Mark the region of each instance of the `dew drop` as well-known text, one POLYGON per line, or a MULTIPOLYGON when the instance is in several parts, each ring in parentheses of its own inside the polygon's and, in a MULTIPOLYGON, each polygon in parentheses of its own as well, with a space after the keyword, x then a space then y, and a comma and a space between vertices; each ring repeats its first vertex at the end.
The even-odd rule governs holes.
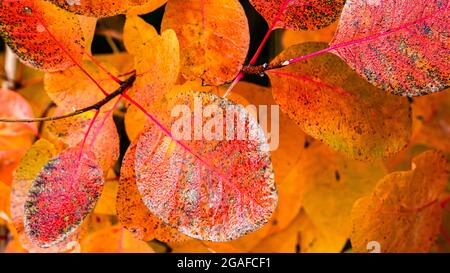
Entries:
POLYGON ((37 32, 41 33, 45 31, 45 28, 42 24, 38 24, 36 27, 37 32))
POLYGON ((24 7, 23 11, 28 14, 32 14, 32 9, 30 7, 26 6, 27 7, 24 7))

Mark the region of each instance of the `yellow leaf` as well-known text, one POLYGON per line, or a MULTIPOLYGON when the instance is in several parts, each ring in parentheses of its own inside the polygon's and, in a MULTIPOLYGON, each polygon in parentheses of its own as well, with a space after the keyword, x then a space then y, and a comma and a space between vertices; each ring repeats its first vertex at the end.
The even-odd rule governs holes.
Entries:
POLYGON ((126 48, 129 53, 133 55, 137 55, 147 46, 148 46, 151 41, 154 37, 158 35, 156 29, 151 25, 147 23, 142 19, 138 16, 127 16, 123 32, 123 41, 126 48))
POLYGON ((380 246, 382 252, 425 252, 429 251, 438 233, 441 222, 441 209, 437 200, 447 185, 448 167, 446 158, 440 153, 433 151, 427 151, 413 159, 411 171, 395 172, 384 177, 377 185, 371 196, 361 198, 353 205, 352 218, 353 229, 351 239, 354 252, 367 252, 369 243, 374 242, 380 246))
POLYGON ((131 233, 125 229, 118 226, 114 226, 102 229, 90 234, 80 241, 81 248, 82 253, 154 253, 153 249, 149 246, 146 242, 135 239, 131 233))
POLYGON ((300 175, 297 181, 304 192, 303 201, 303 209, 313 224, 322 234, 326 234, 334 237, 335 244, 340 244, 342 248, 350 236, 351 232, 351 213, 354 202, 358 199, 371 193, 377 182, 387 174, 383 162, 377 161, 368 163, 350 159, 346 156, 332 150, 326 145, 316 141, 304 151, 303 156, 295 168, 300 175))

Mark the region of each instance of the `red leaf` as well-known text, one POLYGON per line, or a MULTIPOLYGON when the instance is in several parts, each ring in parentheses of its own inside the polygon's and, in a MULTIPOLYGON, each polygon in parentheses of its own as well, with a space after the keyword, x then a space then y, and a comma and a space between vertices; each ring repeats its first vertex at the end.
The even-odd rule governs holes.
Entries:
POLYGON ((269 152, 265 151, 266 141, 262 130, 254 119, 243 108, 215 95, 206 93, 181 93, 172 101, 173 105, 192 105, 192 100, 201 99, 202 107, 214 105, 223 111, 223 120, 226 121, 225 110, 228 106, 234 106, 236 119, 247 119, 244 131, 256 137, 243 140, 236 140, 237 129, 227 131, 225 123, 223 131, 224 135, 231 132, 235 138, 231 140, 184 140, 176 143, 168 136, 164 136, 161 130, 154 126, 147 127, 137 143, 135 168, 138 188, 147 207, 167 224, 192 237, 205 240, 220 241, 232 240, 258 229, 267 222, 276 206, 277 196, 269 152))
MULTIPOLYGON (((94 17, 107 17, 125 13, 129 10, 136 8, 145 8, 141 5, 148 5, 152 2, 154 2, 157 0, 46 0, 68 11, 83 15, 94 17)), ((160 4, 153 3, 154 5, 159 6, 160 4)))
POLYGON ((76 15, 67 12, 49 3, 39 0, 0 0, 0 35, 23 62, 34 67, 34 68, 46 71, 56 71, 63 70, 75 64, 74 61, 81 61, 84 50, 84 42, 83 33, 76 15))
POLYGON ((450 20, 449 5, 449 0, 432 0, 424 1, 396 0, 371 1, 363 0, 347 0, 340 22, 331 47, 336 47, 335 52, 362 76, 375 85, 394 94, 412 96, 422 95, 442 90, 450 85, 450 41, 448 37, 448 32, 450 20))
POLYGON ((30 190, 25 205, 25 231, 32 241, 39 246, 44 247, 49 247, 65 239, 79 227, 84 219, 94 207, 96 202, 100 195, 102 190, 104 181, 103 177, 103 173, 97 162, 93 153, 85 148, 79 160, 80 152, 80 146, 68 149, 48 162, 36 177, 30 190))
POLYGON ((293 0, 289 1, 283 0, 250 0, 250 1, 257 11, 266 19, 269 24, 276 22, 276 26, 275 27, 298 30, 313 30, 320 29, 329 25, 338 19, 339 16, 345 1, 343 0, 310 0, 306 1, 302 0, 293 0), (283 6, 288 2, 286 9, 282 14, 277 23, 277 17, 281 10, 283 12, 283 6))

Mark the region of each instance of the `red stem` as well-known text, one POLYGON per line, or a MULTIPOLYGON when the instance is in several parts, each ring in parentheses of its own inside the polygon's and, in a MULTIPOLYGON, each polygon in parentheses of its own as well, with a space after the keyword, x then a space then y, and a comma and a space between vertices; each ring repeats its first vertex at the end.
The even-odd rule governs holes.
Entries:
MULTIPOLYGON (((286 11, 287 7, 292 0, 285 0, 285 1, 281 7, 280 10, 269 28, 264 37, 257 50, 253 56, 249 63, 249 65, 254 65, 256 62, 263 49, 271 34, 280 20, 282 15, 286 11)), ((241 71, 231 84, 223 96, 224 98, 227 97, 232 90, 239 82, 244 76, 244 73, 241 71)))
POLYGON ((38 18, 38 19, 40 23, 48 33, 53 40, 58 44, 61 49, 72 61, 88 78, 92 80, 105 96, 109 95, 100 85, 81 65, 77 62, 65 48, 55 36, 51 33, 47 27, 44 22, 42 22, 41 18, 38 18))
MULTIPOLYGON (((90 149, 93 146, 102 128, 103 128, 106 121, 111 115, 114 110, 117 106, 123 97, 123 93, 122 96, 121 94, 115 103, 114 104, 112 108, 105 113, 105 117, 102 120, 100 124, 96 129, 94 133, 94 136, 90 144, 90 149)), ((125 93, 128 89, 127 89, 123 92, 125 93)))
POLYGON ((249 65, 253 65, 256 63, 257 59, 261 53, 262 50, 271 34, 279 22, 281 18, 281 16, 286 12, 288 4, 294 0, 285 0, 274 20, 266 33, 266 34, 259 46, 256 52, 252 58, 249 63, 249 65))
POLYGON ((319 55, 341 48, 370 41, 389 35, 398 31, 406 29, 411 26, 425 21, 433 17, 437 14, 448 8, 448 5, 443 9, 441 9, 434 13, 420 19, 400 26, 386 31, 358 39, 340 43, 319 51, 289 60, 286 65, 298 62, 319 55))
POLYGON ((115 76, 110 72, 99 62, 90 54, 86 52, 85 51, 85 55, 98 67, 103 71, 114 81, 119 84, 123 83, 122 82, 120 79, 115 76))

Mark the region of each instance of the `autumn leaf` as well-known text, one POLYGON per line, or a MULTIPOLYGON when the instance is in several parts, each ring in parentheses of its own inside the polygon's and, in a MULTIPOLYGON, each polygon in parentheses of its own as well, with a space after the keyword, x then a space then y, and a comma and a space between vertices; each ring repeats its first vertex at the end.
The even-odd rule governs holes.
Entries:
POLYGON ((102 229, 90 234, 81 240, 81 251, 84 253, 154 253, 154 251, 146 242, 135 239, 132 234, 128 231, 124 229, 119 226, 111 226, 111 227, 102 229))
POLYGON ((28 194, 27 200, 25 204, 25 220, 24 224, 26 233, 33 242, 39 246, 44 247, 48 247, 64 240, 80 226, 83 220, 93 208, 102 191, 104 180, 102 171, 96 160, 94 153, 85 147, 83 151, 78 147, 67 149, 60 154, 49 161, 38 174, 35 178, 28 194))
POLYGON ((148 5, 156 0, 46 0, 64 9, 75 13, 93 17, 107 17, 117 15, 128 11, 143 5, 148 5))
POLYGON ((354 252, 367 252, 368 243, 372 241, 378 242, 381 247, 381 252, 428 252, 439 230, 441 222, 441 209, 437 200, 442 193, 447 183, 448 171, 448 166, 445 156, 435 151, 427 151, 413 159, 411 171, 391 173, 379 181, 372 195, 360 199, 353 205, 352 218, 353 229, 351 239, 354 252))
MULTIPOLYGON (((89 127, 95 114, 91 112, 87 112, 83 114, 64 119, 52 121, 45 123, 42 135, 47 139, 58 145, 63 144, 63 147, 75 147, 86 138, 86 145, 91 146, 100 166, 105 173, 112 167, 119 157, 120 151, 119 142, 120 142, 116 127, 113 118, 110 116, 105 116, 108 114, 101 114, 98 116, 93 124, 88 136, 86 137, 89 127)), ((53 115, 58 115, 64 113, 61 109, 57 109, 53 115)))
MULTIPOLYGON (((133 44, 135 56, 135 65, 137 76, 136 81, 129 93, 135 100, 139 101, 140 105, 144 106, 146 110, 152 112, 151 105, 163 97, 173 86, 176 82, 178 78, 180 64, 179 53, 179 45, 177 37, 173 30, 168 30, 159 35, 155 36, 151 27, 140 30, 145 34, 140 34, 137 32, 130 33, 130 38, 134 40, 133 44), (148 39, 149 36, 154 36, 152 39, 148 39)), ((133 19, 136 23, 143 24, 138 18, 133 19)), ((134 28, 131 27, 126 29, 132 30, 134 28)), ((131 47, 129 43, 127 47, 131 47)))
POLYGON ((339 25, 331 47, 346 45, 335 49, 335 53, 339 56, 363 77, 376 86, 398 95, 411 96, 423 95, 445 89, 450 85, 450 47, 449 40, 445 38, 448 34, 449 0, 415 1, 413 5, 410 0, 386 0, 380 1, 348 0, 345 5, 339 25))
POLYGON ((47 163, 52 158, 57 155, 58 150, 54 145, 45 139, 41 139, 34 143, 21 160, 19 165, 14 174, 14 179, 12 185, 12 195, 13 197, 11 201, 11 214, 15 227, 19 233, 23 232, 24 208, 28 193, 33 183, 34 178, 47 163))
POLYGON ((116 180, 111 180, 107 179, 105 182, 102 193, 100 198, 96 204, 94 211, 94 212, 98 214, 111 215, 115 215, 116 213, 116 208, 115 203, 118 190, 118 181, 116 180))
POLYGON ((304 191, 303 200, 303 209, 317 230, 334 238, 334 244, 339 244, 343 248, 351 233, 351 215, 352 207, 355 201, 362 197, 370 194, 379 180, 384 177, 387 173, 382 161, 377 161, 368 163, 350 159, 346 156, 332 150, 324 144, 315 141, 312 145, 305 150, 301 159, 298 164, 294 168, 299 174, 297 182, 304 191))
POLYGON ((172 253, 241 253, 241 251, 237 248, 228 243, 222 243, 210 242, 198 240, 189 240, 191 241, 170 244, 171 250, 172 248, 172 253))
POLYGON ((302 30, 304 31, 285 30, 283 33, 282 41, 283 48, 288 48, 295 45, 307 42, 330 42, 333 38, 338 24, 336 22, 331 25, 320 30, 314 31, 302 30))
MULTIPOLYGON (((12 173, 17 166, 21 157, 25 154, 26 150, 30 147, 33 141, 37 128, 34 124, 8 123, 0 122, 0 180, 10 186, 12 179, 12 173)), ((13 118, 22 119, 33 118, 34 115, 30 105, 21 95, 13 91, 4 89, 0 89, 0 100, 3 104, 3 106, 0 110, 0 117, 5 118, 13 118)))
POLYGON ((117 215, 122 226, 132 233, 135 238, 142 240, 149 241, 155 238, 164 242, 187 240, 187 237, 180 233, 176 230, 165 224, 153 214, 148 209, 143 202, 136 183, 135 162, 136 149, 137 139, 129 147, 122 163, 120 179, 116 202, 117 215))
POLYGON ((108 67, 108 70, 111 71, 118 73, 117 75, 123 75, 128 74, 132 71, 134 70, 134 57, 131 55, 125 52, 119 52, 121 53, 105 54, 99 54, 95 55, 95 59, 102 64, 103 64, 104 67, 108 67))
POLYGON ((281 28, 297 30, 315 30, 323 28, 331 24, 338 19, 345 2, 344 0, 310 0, 306 1, 300 0, 250 0, 251 3, 255 8, 266 20, 270 24, 276 22, 276 27, 281 28), (284 5, 286 9, 282 9, 284 5))
MULTIPOLYGON (((144 132, 137 143, 135 165, 137 185, 146 206, 157 216, 165 222, 191 237, 205 240, 220 241, 232 240, 258 229, 267 221, 275 208, 277 199, 270 159, 265 142, 264 133, 256 122, 243 108, 212 94, 204 93, 180 93, 169 105, 187 105, 191 110, 194 100, 204 106, 209 105, 224 115, 226 107, 231 108, 237 120, 245 120, 245 135, 243 140, 238 139, 238 130, 234 124, 230 124, 225 134, 225 128, 217 127, 217 131, 211 133, 228 135, 228 140, 215 138, 208 140, 187 140, 173 142, 173 138, 164 135, 162 130, 150 125, 144 132)), ((181 121, 191 123, 186 116, 181 121)))
MULTIPOLYGON (((80 15, 81 16, 77 16, 80 23, 80 26, 82 30, 83 34, 84 42, 85 42, 84 47, 87 53, 91 55, 91 50, 93 39, 94 39, 97 22, 96 18, 89 17, 80 15)), ((85 60, 89 58, 85 56, 85 60)))
MULTIPOLYGON (((298 182, 300 174, 295 167, 299 161, 303 158, 305 139, 305 135, 296 123, 290 119, 287 115, 274 109, 275 103, 270 88, 257 85, 245 82, 240 82, 234 89, 234 93, 242 94, 249 104, 259 106, 256 113, 261 127, 267 121, 266 129, 262 128, 266 133, 266 138, 270 141, 271 151, 271 158, 277 185, 278 197, 278 205, 270 221, 272 225, 270 232, 275 232, 285 228, 296 216, 302 205, 303 185, 298 182), (268 111, 264 110, 266 106, 268 111)), ((232 96, 227 97, 232 101, 232 96)))
POLYGON ((24 222, 25 204, 29 191, 33 184, 34 179, 43 167, 58 153, 58 149, 51 143, 44 139, 41 139, 36 142, 33 145, 22 158, 14 174, 14 179, 12 184, 11 201, 11 216, 15 230, 15 236, 18 243, 28 251, 33 252, 54 252, 65 251, 71 249, 70 243, 77 237, 77 234, 73 234, 60 243, 47 248, 42 248, 32 242, 25 233, 24 228, 24 222))
MULTIPOLYGON (((45 90, 50 98, 59 106, 69 112, 87 107, 92 105, 103 99, 105 95, 92 80, 87 77, 84 72, 78 67, 74 66, 61 72, 51 73, 46 73, 44 78, 45 90)), ((82 63, 84 68, 92 77, 96 79, 101 87, 105 90, 111 92, 118 88, 118 84, 111 79, 107 74, 96 65, 88 60, 82 63)), ((101 110, 106 111, 110 110, 112 103, 109 104, 101 110)), ((110 66, 111 73, 118 74, 110 66)))
MULTIPOLYGON (((7 150, 22 149, 31 146, 34 134, 38 128, 34 125, 30 124, 8 123, 0 122, 0 150, 7 150)), ((21 95, 13 91, 4 89, 0 89, 0 100, 3 104, 3 106, 0 110, 0 117, 5 118, 25 119, 34 117, 34 115, 30 105, 21 95)))
POLYGON ((181 72, 184 78, 188 80, 194 80, 200 77, 206 84, 213 85, 220 85, 226 82, 234 79, 242 67, 248 51, 250 40, 248 23, 243 9, 238 0, 206 0, 202 1, 194 0, 170 0, 166 7, 162 23, 162 30, 172 29, 176 32, 180 42, 181 56, 181 72))
POLYGON ((11 190, 9 186, 0 181, 0 224, 4 224, 4 219, 5 217, 9 217, 10 213, 9 205, 10 203, 10 194, 11 190))
POLYGON ((413 111, 414 139, 415 142, 430 146, 443 151, 450 152, 450 127, 450 94, 448 90, 447 91, 416 98, 415 97, 412 106, 413 111))
MULTIPOLYGON (((411 135, 411 116, 409 104, 407 99, 388 94, 374 87, 365 81, 336 56, 327 53, 312 59, 307 59, 287 66, 281 69, 271 70, 267 72, 271 80, 273 93, 275 100, 280 106, 281 110, 297 123, 308 134, 323 141, 334 149, 346 153, 355 158, 362 159, 374 159, 394 155, 406 146, 411 135)), ((283 60, 287 60, 326 48, 324 43, 305 43, 288 48, 272 62, 277 63, 283 60)))
POLYGON ((281 231, 266 237, 255 246, 251 251, 254 253, 320 253, 341 252, 342 248, 342 242, 340 238, 336 238, 334 233, 325 233, 318 229, 317 228, 306 213, 301 209, 296 215, 295 219, 291 222, 289 226, 281 231))
POLYGON ((142 19, 138 16, 127 16, 126 22, 125 22, 123 39, 125 47, 130 54, 135 55, 142 54, 142 50, 146 47, 151 46, 153 38, 157 36, 158 34, 155 28, 151 25, 147 23, 142 19))
POLYGON ((127 15, 127 16, 140 15, 147 14, 161 7, 165 4, 166 4, 167 0, 152 0, 148 2, 147 3, 140 6, 135 6, 128 10, 127 15))
POLYGON ((72 66, 77 62, 81 61, 84 51, 84 43, 83 33, 77 16, 69 13, 49 3, 42 0, 25 0, 21 1, 13 0, 2 0, 0 3, 0 34, 3 39, 24 63, 38 69, 45 71, 60 71, 72 66))

